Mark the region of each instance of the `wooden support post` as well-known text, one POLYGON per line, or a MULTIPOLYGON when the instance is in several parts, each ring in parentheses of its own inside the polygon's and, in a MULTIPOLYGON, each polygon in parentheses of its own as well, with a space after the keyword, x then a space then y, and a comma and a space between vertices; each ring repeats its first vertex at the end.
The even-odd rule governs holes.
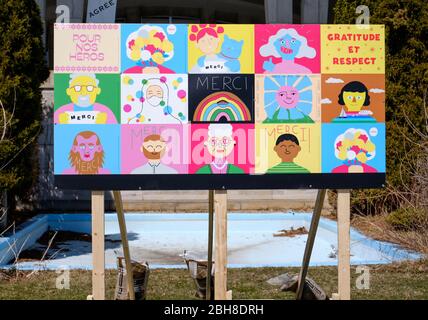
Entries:
POLYGON ((211 284, 212 262, 213 240, 213 233, 214 225, 213 227, 214 211, 214 192, 213 190, 209 190, 209 196, 208 229, 208 250, 207 265, 206 296, 206 300, 211 300, 211 284))
POLYGON ((314 243, 323 206, 326 192, 326 189, 320 189, 318 191, 315 205, 307 240, 306 243, 301 270, 300 271, 298 281, 298 287, 296 293, 296 299, 301 301, 303 294, 304 285, 309 266, 310 260, 311 255, 314 243))
POLYGON ((115 201, 115 205, 118 219, 121 237, 126 270, 127 278, 128 291, 130 300, 135 300, 135 296, 133 276, 132 265, 127 235, 127 231, 123 207, 122 199, 120 191, 113 191, 115 201))
POLYGON ((92 211, 92 257, 93 261, 92 282, 92 299, 97 300, 105 300, 105 258, 104 235, 105 231, 104 218, 104 191, 92 191, 91 199, 92 211))
POLYGON ((227 300, 227 190, 214 190, 215 224, 215 300, 227 300))
POLYGON ((350 273, 350 190, 338 190, 337 207, 338 235, 338 298, 341 300, 350 300, 351 296, 350 291, 350 280, 351 282, 350 273))

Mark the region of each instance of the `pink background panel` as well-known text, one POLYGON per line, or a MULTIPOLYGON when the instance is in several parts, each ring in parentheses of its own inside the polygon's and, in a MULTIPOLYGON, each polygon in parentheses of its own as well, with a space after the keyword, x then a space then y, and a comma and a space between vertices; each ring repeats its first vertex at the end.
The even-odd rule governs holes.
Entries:
MULTIPOLYGON (((244 170, 245 173, 254 173, 255 149, 254 124, 232 124, 233 130, 233 135, 236 142, 234 150, 228 157, 228 162, 237 166, 244 170)), ((205 148, 203 144, 206 140, 208 135, 208 128, 209 124, 192 124, 191 127, 191 162, 189 165, 189 173, 194 173, 201 167, 212 162, 212 157, 205 148)))
POLYGON ((140 150, 141 145, 145 137, 152 134, 159 134, 167 141, 167 151, 161 160, 163 164, 173 168, 182 174, 187 173, 188 153, 188 143, 189 139, 188 134, 188 125, 161 124, 157 125, 151 124, 146 125, 142 124, 132 124, 128 125, 121 125, 121 174, 128 174, 134 169, 147 163, 147 160, 140 150))
POLYGON ((294 62, 309 68, 314 73, 320 73, 320 58, 321 54, 320 49, 320 25, 304 25, 282 24, 274 24, 270 25, 255 25, 255 73, 264 73, 263 62, 272 58, 272 62, 276 64, 280 62, 282 58, 268 57, 262 57, 259 52, 259 48, 264 44, 268 43, 269 37, 276 34, 278 30, 283 29, 294 28, 298 34, 305 37, 308 41, 308 45, 316 50, 316 55, 313 59, 305 58, 296 58, 294 62))

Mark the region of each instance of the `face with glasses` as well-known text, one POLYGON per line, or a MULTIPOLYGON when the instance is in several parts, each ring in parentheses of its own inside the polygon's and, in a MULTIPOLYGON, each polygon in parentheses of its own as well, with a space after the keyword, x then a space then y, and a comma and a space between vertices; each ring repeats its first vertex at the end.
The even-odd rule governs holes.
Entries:
POLYGON ((98 153, 102 151, 102 147, 97 136, 95 134, 87 138, 83 137, 82 135, 78 135, 76 138, 75 143, 72 148, 73 152, 78 153, 79 153, 81 161, 87 162, 92 161, 94 158, 96 153, 98 153))
POLYGON ((87 107, 92 105, 95 103, 97 95, 100 94, 101 90, 97 85, 96 81, 93 77, 87 76, 78 76, 71 80, 69 87, 66 91, 67 94, 70 98, 74 105, 82 107, 87 107))
POLYGON ((204 144, 208 151, 214 158, 219 159, 226 158, 233 150, 234 146, 236 142, 231 135, 227 135, 219 133, 221 134, 213 136, 208 136, 207 140, 204 144))

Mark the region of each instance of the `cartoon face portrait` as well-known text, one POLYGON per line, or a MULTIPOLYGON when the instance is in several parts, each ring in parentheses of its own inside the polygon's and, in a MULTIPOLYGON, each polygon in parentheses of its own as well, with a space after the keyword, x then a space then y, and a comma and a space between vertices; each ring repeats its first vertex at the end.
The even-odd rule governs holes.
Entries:
POLYGON ((358 129, 350 128, 336 138, 334 145, 335 149, 335 157, 343 161, 342 165, 333 169, 332 173, 354 173, 373 172, 377 172, 376 169, 366 164, 370 160, 374 158, 376 154, 376 146, 370 139, 370 137, 366 131, 362 129, 358 129))
POLYGON ((299 100, 299 91, 295 88, 291 86, 283 86, 281 87, 280 87, 276 94, 276 99, 281 107, 288 108, 295 108, 299 100))
POLYGON ((173 58, 174 54, 174 44, 168 39, 168 35, 161 26, 144 25, 136 31, 128 35, 126 42, 127 48, 126 53, 128 58, 135 62, 137 66, 125 70, 125 73, 133 73, 139 71, 139 73, 174 73, 171 69, 164 67, 163 64, 173 58))
POLYGON ((314 124, 258 124, 255 131, 256 151, 256 155, 255 172, 259 174, 284 173, 316 173, 321 171, 321 146, 317 138, 321 136, 321 126, 314 124))
POLYGON ((279 37, 275 40, 273 44, 275 48, 277 53, 285 60, 290 60, 295 58, 298 53, 301 46, 301 41, 294 37, 289 34, 285 33, 283 37, 279 37))
MULTIPOLYGON (((146 107, 150 109, 149 114, 153 112, 162 113, 166 116, 170 115, 170 108, 168 104, 169 92, 169 88, 166 82, 166 78, 161 77, 160 79, 156 78, 144 79, 142 83, 141 111, 145 109, 146 107)), ((141 115, 141 112, 138 114, 141 115)))
POLYGON ((164 99, 164 91, 161 86, 156 84, 152 84, 147 86, 146 93, 147 101, 150 105, 155 106, 159 106, 164 99))
POLYGON ((268 42, 259 47, 259 53, 261 57, 270 58, 264 61, 262 67, 265 73, 311 73, 312 71, 306 67, 295 62, 295 58, 306 58, 313 59, 316 55, 316 50, 312 47, 308 45, 308 39, 304 36, 300 34, 293 28, 283 28, 278 30, 275 34, 269 37, 268 42), (279 58, 281 59, 279 63, 274 63, 271 58, 279 58))
POLYGON ((96 78, 94 74, 71 74, 70 79, 69 88, 66 89, 66 92, 70 99, 76 106, 81 107, 87 107, 92 105, 95 103, 97 96, 101 93, 101 89, 98 86, 99 82, 96 78))
POLYGON ((285 134, 278 137, 274 150, 277 154, 279 158, 281 158, 282 162, 293 162, 294 158, 296 158, 298 154, 301 150, 298 139, 293 135, 289 134, 285 134))
POLYGON ((307 169, 293 162, 301 151, 301 147, 298 139, 295 135, 291 134, 282 134, 277 138, 274 149, 277 155, 281 160, 281 162, 267 170, 267 173, 271 174, 280 173, 310 173, 307 169))
POLYGON ((353 113, 351 112, 357 113, 361 111, 362 107, 370 105, 370 98, 368 90, 366 86, 362 83, 358 81, 352 81, 345 85, 342 89, 338 97, 338 104, 346 106, 347 112, 353 113))
POLYGON ((232 131, 232 126, 229 124, 210 124, 208 128, 208 138, 204 145, 212 156, 217 159, 221 159, 225 158, 232 152, 236 142, 233 138, 232 131))
POLYGON ((66 169, 64 173, 83 174, 90 174, 109 173, 109 170, 103 169, 104 157, 104 151, 99 138, 97 134, 91 131, 84 131, 77 134, 74 139, 68 158, 71 165, 71 169, 66 169))
POLYGON ((189 73, 252 73, 253 67, 253 57, 250 50, 252 47, 252 36, 253 30, 252 26, 223 25, 209 24, 189 25, 188 33, 189 45, 189 73))
POLYGON ((71 151, 75 154, 79 152, 80 160, 86 162, 92 161, 94 158, 96 153, 100 153, 103 152, 102 146, 100 145, 98 137, 94 134, 86 138, 84 132, 83 134, 79 134, 76 138, 71 151))
POLYGON ((160 160, 163 156, 165 154, 166 148, 166 143, 162 138, 160 135, 154 134, 146 137, 141 147, 141 151, 147 159, 152 160, 160 160))
POLYGON ((54 119, 54 123, 65 124, 112 124, 117 123, 116 116, 111 109, 107 106, 97 102, 98 98, 102 101, 108 101, 112 107, 117 106, 115 98, 118 94, 107 92, 104 97, 100 98, 103 91, 100 87, 100 82, 97 76, 111 81, 111 83, 103 82, 103 83, 113 87, 118 83, 111 75, 96 75, 92 73, 81 74, 79 73, 75 73, 68 75, 64 74, 59 77, 55 77, 55 82, 58 87, 63 86, 67 83, 67 87, 63 89, 64 94, 55 93, 55 99, 56 103, 70 102, 55 108, 54 119))
MULTIPOLYGON (((246 147, 245 142, 241 140, 242 144, 243 152, 238 152, 241 150, 235 150, 237 143, 234 136, 234 127, 228 123, 212 123, 203 129, 204 133, 202 142, 193 147, 192 154, 192 159, 195 163, 201 161, 206 164, 194 170, 196 174, 242 174, 248 165, 247 160, 246 147), (200 158, 201 153, 197 152, 197 149, 202 152, 204 160, 200 158), (244 168, 234 163, 243 164, 244 168)), ((247 133, 245 130, 240 130, 240 136, 235 137, 238 139, 246 137, 247 133)), ((200 129, 197 129, 192 133, 193 137, 200 134, 200 129)))
POLYGON ((366 123, 385 122, 385 76, 376 74, 353 74, 327 74, 321 75, 321 110, 322 122, 327 123, 366 123))
POLYGON ((133 124, 161 124, 165 123, 174 124, 184 124, 187 120, 187 75, 144 75, 122 75, 121 97, 122 109, 122 123, 133 124))
POLYGON ((190 41, 196 41, 196 46, 202 53, 206 55, 213 54, 217 51, 220 41, 219 34, 224 32, 224 29, 221 27, 216 28, 208 27, 202 28, 198 30, 197 26, 192 26, 192 30, 193 34, 190 35, 190 41))
POLYGON ((174 174, 178 173, 183 174, 187 173, 188 163, 188 140, 186 136, 188 129, 186 125, 172 124, 148 124, 142 125, 138 124, 120 125, 120 147, 121 161, 120 165, 122 174, 174 174))
POLYGON ((141 152, 147 160, 144 164, 139 166, 132 169, 131 174, 175 174, 179 172, 170 166, 163 163, 161 161, 168 150, 167 142, 165 140, 160 134, 150 134, 144 138, 143 142, 140 147, 141 152))
POLYGON ((303 76, 269 75, 264 77, 263 84, 263 106, 266 116, 263 122, 268 123, 313 123, 314 121, 310 115, 312 111, 313 101, 313 95, 312 90, 313 84, 309 76, 303 76))
POLYGON ((224 32, 224 28, 222 26, 210 25, 191 25, 191 32, 189 36, 189 40, 195 42, 197 47, 204 55, 208 55, 216 53, 220 43, 219 34, 222 34, 224 32))

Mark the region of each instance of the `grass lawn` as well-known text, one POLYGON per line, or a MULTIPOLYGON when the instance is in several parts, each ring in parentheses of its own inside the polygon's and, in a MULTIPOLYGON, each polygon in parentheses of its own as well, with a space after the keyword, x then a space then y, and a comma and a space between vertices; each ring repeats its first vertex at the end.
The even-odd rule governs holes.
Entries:
MULTIPOLYGON (((352 299, 428 299, 428 260, 418 262, 409 262, 386 265, 370 266, 370 290, 360 290, 356 288, 355 282, 358 276, 355 267, 352 267, 352 299)), ((70 274, 70 289, 56 289, 56 279, 58 275, 53 271, 44 271, 28 276, 29 273, 20 272, 19 275, 6 279, 0 275, 0 299, 86 299, 87 295, 91 293, 91 271, 73 270, 70 274)), ((228 288, 232 290, 234 299, 294 299, 294 294, 286 292, 279 292, 278 287, 269 285, 266 280, 286 272, 298 273, 299 268, 248 268, 244 269, 228 269, 228 288)), ((158 269, 151 270, 148 287, 148 299, 194 299, 194 285, 186 269, 158 269)), ((332 292, 337 292, 337 269, 333 267, 315 267, 309 269, 309 274, 327 293, 331 297, 332 292)), ((109 300, 113 297, 116 278, 115 270, 106 271, 106 296, 109 300)))

